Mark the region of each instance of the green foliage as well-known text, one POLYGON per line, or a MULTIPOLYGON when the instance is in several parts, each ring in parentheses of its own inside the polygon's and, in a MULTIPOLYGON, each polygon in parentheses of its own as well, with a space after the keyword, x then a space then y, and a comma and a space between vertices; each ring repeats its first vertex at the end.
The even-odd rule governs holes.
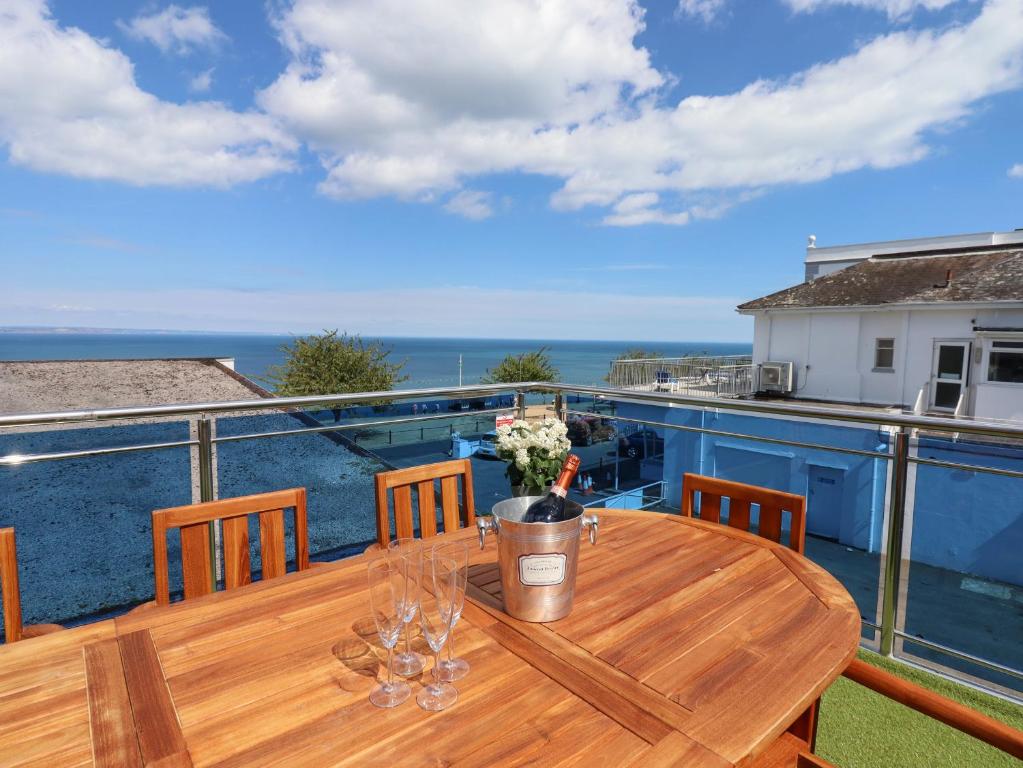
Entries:
POLYGON ((400 374, 406 361, 393 363, 388 360, 390 352, 377 342, 366 343, 357 335, 340 334, 335 330, 297 339, 281 348, 287 357, 282 365, 271 367, 265 380, 278 396, 304 396, 392 390, 395 384, 406 380, 408 376, 400 374))
POLYGON ((509 354, 494 369, 488 369, 487 374, 480 380, 485 384, 527 382, 531 381, 548 382, 553 382, 558 380, 560 373, 553 365, 548 352, 549 348, 542 347, 536 351, 517 355, 509 354))

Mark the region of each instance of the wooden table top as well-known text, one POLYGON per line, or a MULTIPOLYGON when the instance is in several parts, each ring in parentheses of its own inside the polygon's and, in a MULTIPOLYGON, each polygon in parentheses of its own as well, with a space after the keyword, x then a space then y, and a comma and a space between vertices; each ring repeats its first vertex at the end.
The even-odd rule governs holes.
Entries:
MULTIPOLYGON (((366 699, 385 658, 369 617, 364 557, 352 558, 300 573, 0 648, 0 765, 189 765, 476 766, 537 764, 547 766, 741 766, 772 743, 836 678, 855 654, 860 632, 859 613, 847 592, 827 572, 783 547, 736 530, 675 516, 600 510, 601 528, 597 547, 582 542, 574 612, 549 625, 520 622, 502 613, 493 539, 481 553, 474 544, 469 599, 455 633, 456 651, 472 664, 455 705, 442 713, 424 712, 411 700, 390 711, 375 708, 366 699)), ((450 534, 475 539, 474 530, 450 534)))

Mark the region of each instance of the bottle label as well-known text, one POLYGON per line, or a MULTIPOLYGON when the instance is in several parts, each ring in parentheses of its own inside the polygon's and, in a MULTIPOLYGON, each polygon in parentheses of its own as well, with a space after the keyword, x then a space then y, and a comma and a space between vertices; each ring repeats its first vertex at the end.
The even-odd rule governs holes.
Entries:
POLYGON ((525 586, 551 586, 561 584, 565 579, 567 555, 560 553, 544 554, 523 555, 519 557, 519 582, 525 586))

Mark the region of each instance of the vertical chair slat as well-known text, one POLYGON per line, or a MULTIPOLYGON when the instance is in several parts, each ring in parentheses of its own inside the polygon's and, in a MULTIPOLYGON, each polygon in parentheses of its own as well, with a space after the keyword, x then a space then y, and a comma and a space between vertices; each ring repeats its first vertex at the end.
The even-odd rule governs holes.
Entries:
POLYGON ((409 538, 414 536, 414 528, 412 516, 411 491, 411 486, 394 487, 393 493, 395 529, 397 538, 409 538))
POLYGON ((0 529, 0 596, 2 596, 5 639, 7 643, 19 641, 22 636, 22 618, 20 600, 20 589, 17 566, 15 532, 13 528, 0 529))
POLYGON ((261 553, 262 576, 263 580, 283 576, 286 572, 286 557, 284 539, 284 513, 282 509, 259 512, 259 521, 261 553))
POLYGON ((471 479, 471 464, 469 460, 465 458, 464 463, 465 469, 462 478, 462 523, 470 527, 475 526, 475 516, 474 491, 471 479))
POLYGON ((441 485, 443 516, 445 532, 458 530, 459 526, 460 514, 458 499, 457 478, 454 476, 442 478, 441 485))
POLYGON ((308 523, 306 493, 304 488, 296 489, 294 507, 294 530, 296 570, 306 570, 309 566, 308 523))
POLYGON ((435 536, 437 532, 436 523, 436 508, 434 480, 427 480, 417 484, 418 503, 420 524, 420 532, 422 537, 435 536))
POLYGON ((242 517, 223 519, 222 526, 223 556, 225 589, 231 589, 251 582, 251 571, 248 530, 248 517, 242 517))
POLYGON ((729 515, 728 522, 729 526, 744 530, 748 530, 750 525, 750 511, 751 505, 748 500, 738 499, 730 499, 729 504, 729 515))
POLYGON ((207 595, 212 591, 212 576, 210 558, 209 523, 203 522, 180 527, 183 584, 185 599, 207 595))
POLYGON ((721 497, 706 491, 700 491, 700 519, 712 522, 720 522, 720 515, 721 497))
POLYGON ((778 506, 765 504, 761 504, 760 508, 759 527, 759 535, 776 542, 781 542, 782 525, 782 508, 778 506))

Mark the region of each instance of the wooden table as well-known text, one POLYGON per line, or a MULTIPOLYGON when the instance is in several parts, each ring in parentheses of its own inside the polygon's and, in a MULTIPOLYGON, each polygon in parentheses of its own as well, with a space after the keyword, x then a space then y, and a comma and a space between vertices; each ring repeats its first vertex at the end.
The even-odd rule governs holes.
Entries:
POLYGON ((782 547, 739 531, 674 516, 601 510, 600 542, 582 545, 574 612, 555 624, 526 624, 501 612, 494 541, 476 552, 474 530, 458 533, 474 542, 470 596, 456 634, 457 651, 471 663, 471 675, 458 683, 459 701, 444 713, 427 713, 410 701, 392 710, 378 710, 366 700, 383 659, 368 614, 364 558, 354 558, 289 576, 0 648, 0 765, 335 765, 354 766, 439 765, 742 766, 769 747, 839 674, 855 653, 859 636, 859 615, 848 593, 825 571, 782 547))

